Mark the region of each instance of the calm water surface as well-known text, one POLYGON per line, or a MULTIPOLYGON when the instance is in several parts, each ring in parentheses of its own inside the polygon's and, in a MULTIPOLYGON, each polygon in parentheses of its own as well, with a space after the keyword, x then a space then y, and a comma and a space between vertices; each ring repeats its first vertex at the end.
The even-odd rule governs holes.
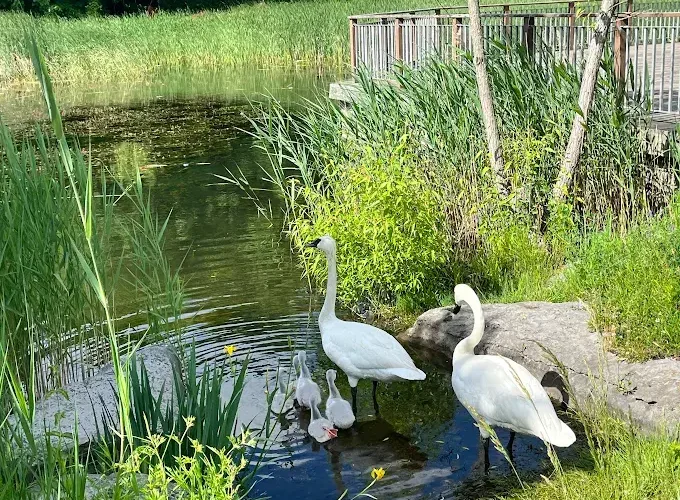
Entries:
MULTIPOLYGON (((240 129, 248 127, 249 101, 270 94, 293 105, 326 89, 330 79, 306 74, 275 74, 255 71, 225 75, 203 74, 171 74, 143 84, 86 89, 58 88, 69 132, 79 134, 82 145, 91 142, 94 159, 110 166, 124 179, 135 163, 142 165, 145 181, 152 191, 156 211, 163 216, 173 211, 167 233, 167 254, 175 267, 183 261, 181 274, 186 283, 186 309, 194 318, 185 335, 187 344, 195 340, 201 363, 222 359, 224 345, 236 344, 238 357, 251 353, 252 363, 242 405, 242 422, 263 420, 265 380, 279 364, 289 365, 291 347, 307 349, 310 367, 319 385, 326 390, 324 372, 332 366, 321 348, 316 316, 323 298, 310 292, 286 240, 281 240, 281 204, 272 197, 273 223, 261 217, 240 190, 214 177, 239 167, 254 186, 266 187, 259 168, 266 160, 253 146, 253 140, 240 129)), ((484 479, 475 463, 479 455, 479 435, 469 414, 457 404, 450 384, 450 367, 422 352, 412 351, 416 364, 427 373, 427 380, 419 383, 395 383, 380 389, 381 418, 373 416, 369 382, 359 385, 359 418, 356 426, 322 447, 305 435, 309 413, 291 413, 283 423, 254 492, 277 499, 335 499, 347 488, 353 497, 369 482, 372 467, 384 467, 388 473, 370 492, 381 499, 422 498, 467 498, 494 495, 491 481, 484 479)), ((28 118, 41 118, 42 108, 34 91, 0 93, 0 112, 5 120, 18 126, 28 118)), ((514 445, 518 468, 541 471, 547 461, 541 441, 521 436, 514 445)), ((493 476, 508 475, 510 470, 498 453, 492 450, 493 476)), ((346 380, 339 375, 339 387, 345 398, 350 396, 346 380)), ((501 430, 500 437, 506 442, 508 435, 501 430)))

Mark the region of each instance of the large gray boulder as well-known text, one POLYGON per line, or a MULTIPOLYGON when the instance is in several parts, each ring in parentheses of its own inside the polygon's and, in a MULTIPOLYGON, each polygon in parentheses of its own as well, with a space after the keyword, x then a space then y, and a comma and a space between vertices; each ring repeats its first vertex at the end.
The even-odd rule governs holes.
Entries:
MULTIPOLYGON (((115 376, 112 363, 107 363, 95 374, 84 381, 74 382, 36 402, 35 415, 32 431, 35 440, 38 445, 45 443, 48 434, 51 443, 63 449, 73 448, 72 434, 77 420, 78 426, 78 446, 85 445, 95 439, 108 423, 105 415, 110 415, 116 423, 118 418, 115 376)), ((135 354, 138 371, 143 361, 147 370, 154 399, 163 391, 162 403, 166 405, 175 400, 174 394, 174 375, 181 367, 176 352, 172 347, 161 345, 141 348, 135 354)), ((10 417, 10 423, 14 423, 15 419, 10 417)))
MULTIPOLYGON (((547 387, 550 395, 566 404, 570 403, 557 367, 545 350, 553 354, 566 370, 574 394, 579 403, 586 404, 592 401, 605 400, 610 408, 647 430, 662 428, 668 430, 680 425, 680 361, 673 359, 652 360, 642 363, 629 363, 604 349, 601 335, 590 330, 588 312, 581 303, 562 303, 527 302, 512 304, 483 304, 486 323, 485 334, 477 349, 477 354, 500 354, 521 363, 547 387)), ((470 308, 464 305, 459 313, 454 315, 451 308, 438 308, 427 311, 418 318, 413 326, 399 336, 400 340, 436 350, 449 358, 458 342, 472 331, 473 319, 470 308)))

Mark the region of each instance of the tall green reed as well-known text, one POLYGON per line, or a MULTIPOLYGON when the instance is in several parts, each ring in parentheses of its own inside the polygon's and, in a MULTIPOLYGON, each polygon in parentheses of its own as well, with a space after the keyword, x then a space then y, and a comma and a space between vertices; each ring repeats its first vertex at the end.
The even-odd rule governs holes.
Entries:
POLYGON ((122 284, 132 288, 146 307, 148 318, 146 332, 173 336, 178 332, 182 301, 182 286, 177 273, 171 272, 162 252, 163 233, 168 220, 160 221, 153 215, 138 173, 133 186, 123 186, 109 180, 102 170, 97 191, 92 164, 84 158, 77 143, 71 144, 67 141, 48 72, 35 38, 26 41, 48 112, 52 134, 47 134, 38 128, 34 137, 16 141, 6 126, 0 124, 0 227, 3 244, 0 255, 0 448, 6 452, 0 468, 0 488, 22 496, 34 482, 48 495, 60 490, 76 494, 82 490, 82 476, 76 448, 72 458, 49 440, 42 444, 33 435, 36 398, 74 378, 85 378, 92 369, 108 360, 112 360, 120 399, 118 436, 122 447, 132 438, 128 385, 129 361, 122 361, 122 353, 134 351, 144 336, 125 348, 119 344, 115 305, 115 292, 122 284), (121 250, 120 240, 125 241, 121 249, 133 254, 134 267, 116 253, 121 250), (123 215, 118 208, 125 202, 133 208, 123 215))

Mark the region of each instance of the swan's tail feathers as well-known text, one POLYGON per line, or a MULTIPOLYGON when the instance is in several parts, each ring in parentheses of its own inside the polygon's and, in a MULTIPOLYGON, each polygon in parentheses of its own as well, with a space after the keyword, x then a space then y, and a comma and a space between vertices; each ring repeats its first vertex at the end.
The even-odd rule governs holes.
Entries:
POLYGON ((561 427, 556 431, 550 432, 550 434, 546 440, 547 441, 554 446, 559 447, 568 447, 574 443, 576 439, 576 437, 572 429, 563 422, 561 422, 561 427))
POLYGON ((425 380, 426 374, 421 370, 417 368, 411 368, 413 369, 405 368, 399 368, 391 370, 393 374, 404 380, 416 381, 425 380))

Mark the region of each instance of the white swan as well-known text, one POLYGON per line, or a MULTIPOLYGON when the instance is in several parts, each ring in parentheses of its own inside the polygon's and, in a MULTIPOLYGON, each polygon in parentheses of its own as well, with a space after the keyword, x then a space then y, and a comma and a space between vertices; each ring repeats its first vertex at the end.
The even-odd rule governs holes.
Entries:
POLYGON ((293 407, 293 395, 295 388, 288 383, 289 375, 283 369, 279 369, 277 373, 277 390, 272 400, 271 408, 274 413, 281 414, 287 413, 293 407))
POLYGON ((465 302, 471 307, 474 317, 474 326, 471 334, 457 344, 453 356, 452 386, 459 401, 466 407, 478 424, 481 436, 484 441, 485 459, 485 471, 489 468, 488 450, 490 434, 479 424, 480 419, 490 426, 511 429, 510 441, 508 445, 509 454, 512 459, 512 445, 516 432, 533 435, 555 446, 562 447, 569 447, 576 439, 572 430, 558 418, 547 394, 537 379, 533 377, 527 369, 511 360, 498 355, 474 355, 474 349, 483 336, 485 325, 484 315, 478 297, 468 285, 460 284, 454 288, 455 303, 454 314, 459 312, 461 302, 465 302))
POLYGON ((335 381, 337 374, 335 370, 330 369, 325 373, 329 388, 329 396, 326 403, 326 417, 332 422, 335 427, 342 429, 349 429, 354 423, 355 417, 349 402, 343 399, 335 385, 335 381))
POLYGON ((300 374, 296 385, 295 398, 300 405, 311 409, 313 400, 321 401, 321 396, 319 386, 312 380, 306 362, 306 353, 300 350, 297 356, 300 369, 300 374))
POLYGON ((326 418, 322 417, 318 407, 320 399, 315 397, 310 401, 311 409, 311 419, 307 430, 308 434, 321 443, 325 442, 337 437, 337 430, 333 427, 333 423, 326 418))
POLYGON ((325 300, 318 319, 323 348, 327 356, 347 375, 352 393, 352 409, 356 415, 357 384, 360 379, 368 379, 373 381, 373 400, 376 413, 379 412, 376 396, 377 381, 424 380, 427 375, 417 368, 406 351, 396 339, 385 331, 367 324, 343 321, 335 316, 335 305, 337 286, 336 241, 327 235, 310 242, 306 247, 317 248, 325 253, 328 263, 328 280, 325 300))

